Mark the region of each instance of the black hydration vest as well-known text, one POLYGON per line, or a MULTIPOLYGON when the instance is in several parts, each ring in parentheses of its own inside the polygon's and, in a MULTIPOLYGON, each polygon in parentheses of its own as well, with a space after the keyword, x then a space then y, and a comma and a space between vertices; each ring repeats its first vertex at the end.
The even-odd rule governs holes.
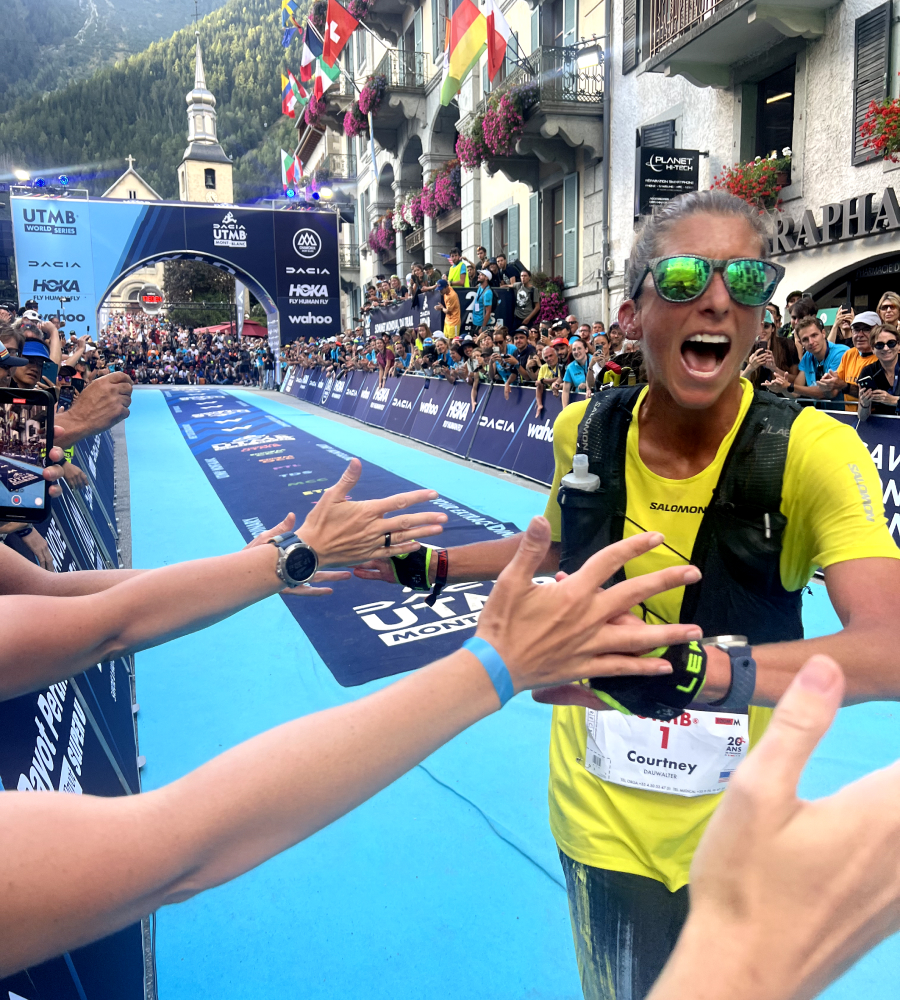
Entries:
MULTIPOLYGON (((791 427, 801 409, 797 404, 780 401, 765 393, 756 393, 731 447, 701 523, 689 561, 704 573, 700 582, 686 587, 679 622, 699 624, 705 636, 733 634, 746 635, 751 645, 802 639, 801 590, 786 591, 780 580, 780 558, 787 519, 780 511, 782 486, 791 427)), ((599 476, 600 488, 592 493, 561 486, 558 493, 562 530, 560 569, 573 573, 594 553, 623 537, 627 503, 625 469, 627 435, 641 385, 605 391, 592 396, 579 428, 577 451, 588 455, 590 472, 599 476)), ((605 586, 624 580, 621 569, 605 586)))

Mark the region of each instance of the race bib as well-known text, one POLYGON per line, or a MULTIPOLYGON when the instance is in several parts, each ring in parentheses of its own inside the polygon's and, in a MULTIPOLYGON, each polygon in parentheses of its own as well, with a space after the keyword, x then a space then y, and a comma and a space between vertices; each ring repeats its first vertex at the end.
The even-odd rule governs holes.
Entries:
POLYGON ((749 742, 749 715, 706 712, 684 712, 675 720, 666 722, 610 711, 586 709, 587 738, 585 766, 588 771, 606 781, 630 787, 688 797, 724 792, 731 774, 746 754, 749 742))

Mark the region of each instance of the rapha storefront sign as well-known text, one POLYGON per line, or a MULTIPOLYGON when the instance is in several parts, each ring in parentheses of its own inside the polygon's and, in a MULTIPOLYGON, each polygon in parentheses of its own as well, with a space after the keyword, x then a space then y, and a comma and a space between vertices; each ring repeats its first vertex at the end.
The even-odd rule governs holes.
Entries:
POLYGON ((874 192, 837 202, 828 203, 820 207, 817 214, 807 208, 797 219, 781 212, 774 220, 774 232, 772 238, 772 254, 777 255, 798 252, 840 242, 900 231, 900 206, 893 187, 886 187, 876 207, 874 192))
POLYGON ((700 151, 694 150, 667 148, 639 147, 636 154, 635 216, 646 214, 677 196, 698 189, 700 151))

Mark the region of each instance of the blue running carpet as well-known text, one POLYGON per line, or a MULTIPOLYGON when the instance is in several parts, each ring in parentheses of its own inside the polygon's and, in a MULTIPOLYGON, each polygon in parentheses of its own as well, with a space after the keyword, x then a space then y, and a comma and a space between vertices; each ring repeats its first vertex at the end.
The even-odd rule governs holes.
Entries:
MULTIPOLYGON (((580 999, 562 877, 548 825, 546 800, 549 709, 519 695, 503 711, 465 732, 368 803, 307 841, 231 883, 158 913, 157 957, 160 1000, 332 998, 363 993, 368 1000, 438 997, 448 1000, 580 999)), ((365 470, 354 497, 384 495, 421 485, 437 490, 450 517, 443 542, 499 536, 544 510, 543 494, 420 450, 247 391, 211 389, 136 392, 126 426, 130 469, 134 565, 147 568, 232 551, 294 509, 300 521, 319 490, 335 481, 350 455, 362 458, 365 470), (251 442, 213 449, 249 436, 251 442)), ((209 629, 137 655, 143 785, 146 790, 169 783, 225 749, 284 721, 364 695, 390 681, 390 674, 435 659, 473 633, 466 619, 490 585, 455 592, 439 613, 414 607, 418 599, 386 585, 352 581, 329 598, 270 598, 209 629)), ((845 708, 805 772, 801 793, 816 798, 895 758, 898 746, 894 703, 845 708)), ((869 955, 824 994, 831 1000, 892 998, 900 948, 895 937, 869 955)), ((826 634, 840 627, 823 587, 815 585, 803 609, 808 635, 826 634)))

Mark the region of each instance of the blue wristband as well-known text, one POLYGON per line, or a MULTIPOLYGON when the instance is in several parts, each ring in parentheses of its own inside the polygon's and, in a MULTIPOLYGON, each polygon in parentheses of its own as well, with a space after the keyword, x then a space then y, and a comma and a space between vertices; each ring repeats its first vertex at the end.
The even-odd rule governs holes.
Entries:
POLYGON ((472 653, 481 663, 490 678, 498 696, 502 707, 511 699, 514 693, 511 676, 504 662, 492 645, 485 640, 477 636, 467 640, 462 647, 472 653))

